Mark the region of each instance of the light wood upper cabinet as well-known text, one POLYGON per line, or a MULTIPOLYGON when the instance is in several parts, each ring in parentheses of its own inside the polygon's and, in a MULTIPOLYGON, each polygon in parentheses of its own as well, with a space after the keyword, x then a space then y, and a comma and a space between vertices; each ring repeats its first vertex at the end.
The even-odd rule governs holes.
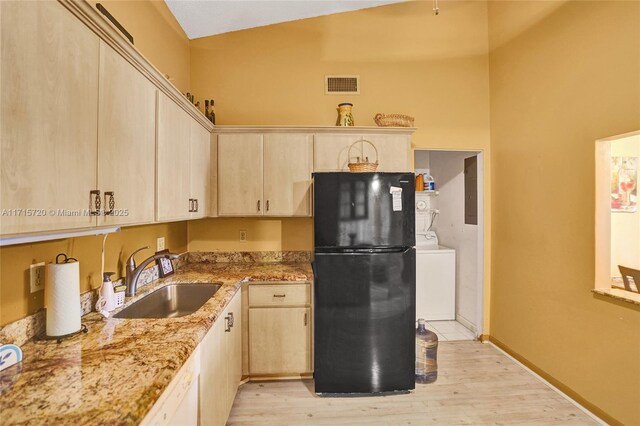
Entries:
POLYGON ((310 193, 313 144, 312 134, 271 133, 267 134, 253 133, 219 134, 217 138, 218 144, 218 215, 223 216, 309 216, 311 212, 311 198, 310 193))
POLYGON ((156 212, 158 221, 182 220, 190 218, 190 172, 189 168, 190 158, 190 135, 191 119, 185 111, 161 93, 158 100, 157 125, 157 165, 156 212))
POLYGON ((314 171, 321 172, 349 171, 347 163, 357 161, 359 156, 361 162, 368 157, 368 162, 376 162, 376 157, 379 165, 376 171, 383 172, 404 172, 412 170, 411 159, 411 136, 407 134, 386 134, 316 134, 314 145, 314 171), (377 154, 372 146, 362 141, 363 139, 372 143, 377 150, 377 154), (349 148, 353 145, 349 155, 349 148))
MULTIPOLYGON (((413 170, 411 159, 411 136, 403 134, 386 134, 382 135, 363 135, 363 138, 371 142, 377 150, 378 162, 379 162, 378 171, 387 172, 405 172, 413 170)), ((364 153, 364 157, 368 157, 371 161, 375 161, 376 155, 375 151, 369 144, 363 143, 362 148, 364 153)))
POLYGON ((218 154, 218 149, 217 134, 210 134, 211 141, 210 150, 210 181, 209 204, 208 217, 218 217, 218 161, 217 162, 218 154))
POLYGON ((155 154, 156 89, 151 83, 110 47, 100 41, 100 78, 98 136, 98 187, 102 190, 103 214, 99 216, 98 225, 150 223, 154 221, 155 203, 155 154), (111 215, 111 202, 114 210, 111 215))
POLYGON ((190 197, 192 201, 191 216, 192 219, 206 217, 209 213, 211 190, 210 183, 211 177, 210 173, 211 169, 211 137, 210 132, 195 121, 191 119, 190 142, 190 197))
POLYGON ((262 216, 264 207, 263 202, 263 153, 262 134, 218 134, 218 216, 262 216))
POLYGON ((264 151, 264 201, 265 207, 264 216, 309 216, 311 212, 311 198, 310 193, 313 144, 313 136, 309 134, 280 134, 275 133, 263 135, 264 151))
POLYGON ((0 233, 5 234, 87 227, 96 225, 96 217, 87 214, 90 206, 90 191, 96 189, 96 166, 97 144, 99 38, 57 2, 0 2, 0 106, 1 110, 0 125, 0 211, 6 212, 0 219, 0 233))
MULTIPOLYGON (((316 134, 314 142, 314 155, 313 170, 323 172, 348 171, 349 155, 348 157, 349 147, 360 138, 358 135, 348 134, 316 134)), ((357 146, 352 149, 351 154, 355 162, 356 156, 362 156, 362 150, 361 146, 357 146)))

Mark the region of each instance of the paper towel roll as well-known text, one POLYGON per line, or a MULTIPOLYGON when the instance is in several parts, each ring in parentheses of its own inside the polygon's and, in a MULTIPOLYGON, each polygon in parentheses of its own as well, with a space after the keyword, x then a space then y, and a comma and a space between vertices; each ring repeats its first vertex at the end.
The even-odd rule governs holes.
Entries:
POLYGON ((80 296, 79 273, 79 262, 68 262, 70 263, 52 264, 47 264, 45 270, 45 296, 46 318, 46 332, 47 336, 61 336, 79 331, 81 327, 81 313, 80 296))

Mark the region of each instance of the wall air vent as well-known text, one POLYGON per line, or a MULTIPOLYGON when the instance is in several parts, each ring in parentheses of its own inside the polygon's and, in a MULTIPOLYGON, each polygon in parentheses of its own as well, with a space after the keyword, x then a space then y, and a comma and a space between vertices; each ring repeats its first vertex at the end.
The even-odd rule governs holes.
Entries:
POLYGON ((360 94, 360 89, 359 76, 347 75, 327 75, 325 78, 325 94, 360 94))

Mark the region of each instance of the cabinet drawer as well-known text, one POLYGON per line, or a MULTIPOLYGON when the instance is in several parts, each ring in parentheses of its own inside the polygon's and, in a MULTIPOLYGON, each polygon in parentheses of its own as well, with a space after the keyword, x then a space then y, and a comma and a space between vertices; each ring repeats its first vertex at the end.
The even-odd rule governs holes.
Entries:
POLYGON ((281 306, 304 305, 310 304, 310 288, 309 284, 296 284, 274 285, 261 284, 259 285, 249 285, 249 307, 260 306, 281 306))

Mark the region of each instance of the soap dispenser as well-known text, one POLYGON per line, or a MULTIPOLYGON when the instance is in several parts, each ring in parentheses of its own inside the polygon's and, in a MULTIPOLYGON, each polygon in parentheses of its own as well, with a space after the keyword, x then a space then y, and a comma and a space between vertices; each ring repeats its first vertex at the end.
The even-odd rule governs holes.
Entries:
MULTIPOLYGON (((114 275, 114 272, 105 272, 103 275, 103 282, 100 291, 100 299, 104 299, 104 307, 100 310, 104 310, 109 312, 115 309, 116 302, 115 299, 115 295, 113 286, 113 282, 111 280, 111 276, 114 275)), ((97 302, 100 304, 100 301, 97 302)))

